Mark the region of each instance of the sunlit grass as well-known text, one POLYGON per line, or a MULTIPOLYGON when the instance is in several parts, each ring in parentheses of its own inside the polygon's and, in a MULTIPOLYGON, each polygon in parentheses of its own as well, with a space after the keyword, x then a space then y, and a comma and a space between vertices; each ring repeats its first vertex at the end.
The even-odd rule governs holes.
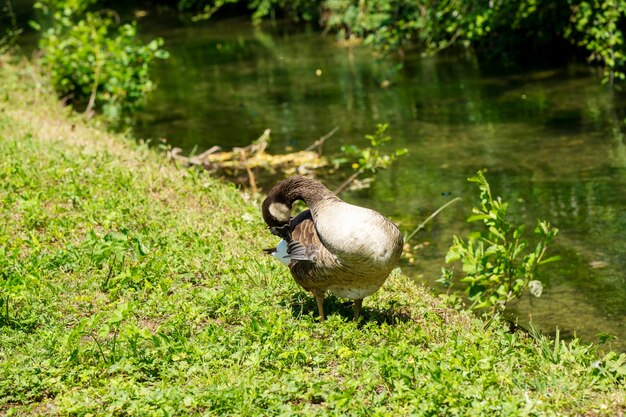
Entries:
POLYGON ((618 415, 625 409, 625 356, 610 355, 599 359, 594 347, 509 332, 495 324, 490 327, 467 313, 447 307, 427 290, 396 272, 382 290, 365 300, 363 322, 351 321, 351 309, 335 298, 328 299, 329 320, 318 323, 313 300, 295 284, 284 267, 260 251, 275 241, 265 229, 257 206, 233 187, 199 172, 176 168, 155 152, 118 135, 108 134, 59 107, 38 84, 45 85, 28 65, 13 66, 2 60, 0 84, 0 415, 258 415, 262 414, 395 415, 618 415))

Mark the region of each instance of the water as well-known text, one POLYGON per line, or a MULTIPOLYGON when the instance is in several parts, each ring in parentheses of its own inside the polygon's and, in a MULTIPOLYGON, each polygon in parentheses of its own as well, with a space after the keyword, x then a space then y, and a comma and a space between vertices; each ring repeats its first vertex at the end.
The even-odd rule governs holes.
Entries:
POLYGON ((626 351, 626 184, 625 97, 602 86, 589 68, 581 65, 555 65, 540 69, 494 68, 479 65, 470 54, 450 54, 427 58, 409 54, 400 70, 394 62, 378 63, 366 47, 347 48, 309 28, 269 24, 257 29, 244 20, 211 21, 188 26, 167 15, 151 14, 139 23, 144 37, 163 36, 172 59, 156 71, 157 86, 135 130, 143 138, 164 138, 190 152, 197 145, 199 152, 215 144, 227 148, 246 145, 268 128, 272 129, 271 153, 302 149, 337 126, 341 128, 324 147, 330 155, 346 143, 365 145, 364 135, 373 132, 377 123, 389 123, 394 146, 408 148, 410 154, 380 176, 370 189, 343 194, 346 200, 377 209, 396 220, 404 231, 411 230, 437 208, 458 195, 464 199, 441 214, 410 243, 417 246, 415 264, 403 263, 404 272, 442 291, 436 282, 453 234, 465 234, 471 229, 465 221, 478 197, 477 189, 465 179, 484 167, 494 193, 509 202, 512 220, 526 223, 529 236, 537 219, 546 219, 561 230, 550 254, 559 254, 564 260, 544 268, 544 294, 539 300, 526 297, 511 307, 523 324, 531 314, 534 325, 549 334, 559 327, 562 336, 578 335, 592 342, 601 332, 618 336, 610 348, 626 351))

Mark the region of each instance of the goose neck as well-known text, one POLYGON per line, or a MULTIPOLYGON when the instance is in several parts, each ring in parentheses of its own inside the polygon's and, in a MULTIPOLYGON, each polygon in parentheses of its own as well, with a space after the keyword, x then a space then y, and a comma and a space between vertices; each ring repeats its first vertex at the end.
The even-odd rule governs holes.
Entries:
POLYGON ((281 200, 284 198, 289 206, 298 200, 304 201, 310 209, 315 210, 316 207, 325 202, 340 200, 334 194, 323 185, 317 181, 306 177, 296 176, 288 179, 280 183, 270 192, 270 196, 277 200, 281 200))

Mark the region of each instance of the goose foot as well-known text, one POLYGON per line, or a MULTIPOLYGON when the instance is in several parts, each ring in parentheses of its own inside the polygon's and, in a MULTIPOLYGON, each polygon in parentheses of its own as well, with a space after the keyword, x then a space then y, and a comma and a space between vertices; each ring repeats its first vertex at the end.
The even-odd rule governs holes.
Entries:
POLYGON ((317 303, 319 316, 320 321, 324 321, 325 320, 324 309, 324 300, 325 296, 324 293, 315 293, 314 295, 317 303))
POLYGON ((356 322, 360 316, 361 309, 362 305, 363 299, 358 299, 354 300, 354 319, 356 322))

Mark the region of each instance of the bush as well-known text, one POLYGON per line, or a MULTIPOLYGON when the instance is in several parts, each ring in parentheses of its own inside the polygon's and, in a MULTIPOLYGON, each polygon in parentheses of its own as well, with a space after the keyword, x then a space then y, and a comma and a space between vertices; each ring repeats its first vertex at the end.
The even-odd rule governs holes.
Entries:
POLYGON ((616 79, 623 80, 626 76, 625 72, 626 57, 624 49, 624 38, 621 28, 625 24, 626 8, 626 0, 597 0, 595 1, 583 1, 572 7, 572 15, 571 24, 567 29, 566 34, 574 42, 589 52, 588 60, 599 64, 603 69, 603 82, 613 85, 616 79))
POLYGON ((50 75, 52 83, 58 94, 70 100, 77 107, 82 105, 87 112, 93 109, 101 110, 109 120, 118 121, 125 118, 140 106, 145 96, 153 87, 150 77, 150 72, 156 58, 167 59, 167 52, 161 49, 163 42, 160 38, 142 45, 137 39, 136 23, 117 25, 115 19, 115 15, 113 11, 90 12, 85 9, 94 2, 62 0, 47 0, 35 4, 49 19, 50 27, 43 32, 39 45, 43 53, 41 63, 50 75))
POLYGON ((342 33, 359 35, 385 53, 407 44, 417 45, 432 53, 455 45, 472 46, 480 52, 503 59, 516 59, 524 52, 528 54, 557 45, 562 46, 571 43, 586 52, 588 61, 598 65, 604 71, 603 82, 613 85, 615 80, 625 78, 626 61, 622 29, 626 23, 626 0, 593 0, 589 1, 571 0, 516 0, 481 2, 466 0, 435 1, 425 0, 414 2, 403 0, 379 0, 367 3, 356 0, 329 0, 324 3, 329 7, 331 17, 327 20, 331 26, 340 20, 342 33), (355 15, 359 18, 349 18, 355 15))
MULTIPOLYGON (((310 21, 318 16, 320 0, 252 0, 247 2, 247 7, 253 11, 252 16, 255 23, 259 23, 263 18, 270 17, 274 18, 277 12, 296 21, 302 20, 306 21, 310 21)), ((209 18, 220 9, 226 6, 241 3, 241 0, 178 0, 177 7, 180 12, 192 11, 197 13, 192 20, 201 20, 209 18)))
MULTIPOLYGON (((472 47, 482 54, 503 61, 514 61, 550 50, 562 51, 568 44, 572 44, 593 63, 604 70, 603 82, 611 84, 626 77, 626 60, 622 30, 626 24, 626 0, 498 0, 477 2, 472 0, 415 0, 300 0, 293 2, 281 0, 255 0, 247 3, 255 20, 281 13, 296 19, 318 20, 326 29, 336 31, 340 38, 349 39, 359 38, 374 46, 382 54, 393 52, 404 46, 418 46, 429 54, 454 46, 472 47)), ((241 0, 179 0, 179 7, 187 10, 204 6, 206 18, 226 4, 241 3, 241 0)))

